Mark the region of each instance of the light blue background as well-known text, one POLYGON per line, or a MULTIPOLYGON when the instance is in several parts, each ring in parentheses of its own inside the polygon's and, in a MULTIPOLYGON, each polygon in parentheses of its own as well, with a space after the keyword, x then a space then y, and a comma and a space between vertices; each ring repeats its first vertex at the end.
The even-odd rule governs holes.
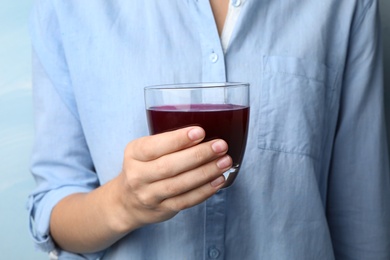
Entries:
POLYGON ((0 259, 48 259, 47 255, 36 251, 28 235, 28 221, 26 207, 26 198, 29 191, 33 188, 34 184, 28 170, 29 156, 32 144, 33 132, 31 105, 31 68, 30 55, 31 51, 27 26, 28 15, 31 7, 31 2, 18 0, 0 0, 0 259))
MULTIPOLYGON (((17 0, 1 0, 0 11, 0 258, 9 260, 18 259, 49 259, 46 255, 35 250, 28 234, 28 225, 26 207, 26 199, 29 192, 34 186, 33 180, 29 173, 28 167, 33 135, 31 92, 31 66, 30 57, 31 49, 27 25, 28 17, 32 2, 17 0)), ((387 121, 390 122, 390 1, 386 0, 380 0, 383 26, 383 34, 385 50, 385 80, 386 88, 385 93, 387 116, 387 121)), ((390 141, 390 123, 388 123, 389 127, 388 134, 390 141)))

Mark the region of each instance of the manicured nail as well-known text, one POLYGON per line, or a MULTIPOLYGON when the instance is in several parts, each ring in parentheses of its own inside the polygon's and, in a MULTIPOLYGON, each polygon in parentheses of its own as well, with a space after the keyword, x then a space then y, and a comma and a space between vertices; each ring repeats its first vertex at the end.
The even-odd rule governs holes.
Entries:
POLYGON ((188 133, 188 138, 189 136, 190 140, 195 141, 203 138, 205 134, 203 129, 198 127, 191 129, 188 133))
POLYGON ((226 151, 228 148, 227 143, 221 140, 219 140, 215 142, 212 145, 212 150, 216 153, 220 153, 226 151))
POLYGON ((214 180, 210 183, 212 185, 210 186, 216 187, 220 185, 225 182, 225 178, 223 175, 214 180))
POLYGON ((216 163, 218 168, 223 169, 228 167, 231 166, 232 162, 231 157, 229 156, 225 156, 223 157, 216 162, 218 163, 216 163))

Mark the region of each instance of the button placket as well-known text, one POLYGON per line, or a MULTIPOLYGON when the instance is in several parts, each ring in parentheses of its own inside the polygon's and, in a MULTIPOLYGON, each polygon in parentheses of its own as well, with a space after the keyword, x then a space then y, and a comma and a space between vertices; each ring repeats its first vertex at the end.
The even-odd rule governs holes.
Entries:
POLYGON ((212 63, 216 63, 218 60, 218 54, 217 54, 214 52, 212 52, 209 56, 209 58, 212 63))
POLYGON ((226 193, 222 190, 217 194, 216 194, 208 200, 206 201, 205 222, 205 259, 224 259, 225 249, 224 241, 225 243, 226 219, 225 213, 226 209, 226 193))
MULTIPOLYGON (((225 82, 227 78, 224 53, 222 48, 220 39, 209 1, 196 1, 198 2, 189 1, 193 17, 199 31, 199 43, 201 55, 201 61, 202 71, 201 80, 204 82, 225 82)), ((226 210, 226 196, 225 192, 221 191, 205 202, 204 237, 204 249, 203 253, 204 259, 223 259, 225 251, 225 232, 226 218, 225 214, 226 210)))
POLYGON ((227 80, 226 69, 224 60, 225 58, 215 21, 209 1, 189 1, 190 6, 193 17, 199 31, 199 41, 202 59, 202 66, 201 81, 206 82, 224 82, 227 80))
POLYGON ((209 251, 208 253, 210 258, 212 259, 216 259, 220 256, 220 252, 217 248, 213 247, 211 247, 210 249, 209 247, 209 251))

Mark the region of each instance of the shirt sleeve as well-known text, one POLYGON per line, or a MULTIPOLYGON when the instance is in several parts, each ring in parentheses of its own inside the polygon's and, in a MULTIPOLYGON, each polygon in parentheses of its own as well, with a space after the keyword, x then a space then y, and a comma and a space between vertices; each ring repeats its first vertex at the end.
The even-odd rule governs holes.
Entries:
POLYGON ((370 2, 359 10, 353 22, 345 70, 343 76, 338 124, 335 139, 329 183, 327 206, 327 213, 336 259, 356 259, 373 260, 390 259, 390 188, 387 145, 383 100, 383 76, 380 26, 377 1, 359 1, 361 2, 370 2))
POLYGON ((35 143, 33 149, 31 163, 31 171, 37 186, 29 196, 28 207, 29 213, 30 231, 36 245, 40 249, 51 254, 66 256, 72 255, 73 259, 97 259, 102 253, 82 255, 77 255, 62 251, 55 244, 50 235, 49 226, 51 212, 54 206, 63 198, 73 193, 88 192, 98 187, 99 183, 84 135, 77 111, 76 99, 73 94, 71 80, 67 67, 65 55, 61 43, 61 33, 52 3, 56 1, 40 0, 35 2, 31 18, 31 35, 33 47, 33 96, 35 127, 35 143))

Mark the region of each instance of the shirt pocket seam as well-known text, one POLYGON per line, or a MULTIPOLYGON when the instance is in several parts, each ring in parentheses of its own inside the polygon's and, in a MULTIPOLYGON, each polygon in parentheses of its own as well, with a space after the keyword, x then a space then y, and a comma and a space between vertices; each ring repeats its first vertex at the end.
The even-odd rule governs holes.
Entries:
POLYGON ((259 114, 260 116, 260 130, 258 136, 258 148, 264 150, 269 150, 298 155, 307 156, 313 159, 318 159, 322 150, 322 133, 328 111, 328 107, 334 86, 334 78, 335 74, 333 70, 324 64, 317 61, 301 59, 296 57, 284 56, 263 56, 263 64, 262 71, 263 77, 261 87, 261 102, 259 114), (292 112, 292 115, 298 117, 297 121, 307 123, 302 126, 303 131, 308 131, 307 136, 303 137, 299 134, 294 133, 290 134, 288 131, 296 132, 299 128, 299 124, 288 119, 283 121, 283 109, 289 111, 296 106, 297 112, 292 112), (287 91, 292 96, 284 100, 289 104, 283 104, 283 102, 274 97, 268 97, 271 92, 283 95, 283 91, 287 91), (290 76, 291 81, 295 82, 292 90, 283 86, 279 86, 276 81, 288 81, 290 76), (305 108, 313 109, 315 112, 308 112, 308 114, 302 115, 298 112, 307 112, 305 108), (304 96, 305 92, 304 87, 310 88, 308 97, 304 96), (289 137, 295 135, 295 139, 290 140, 289 137), (298 104, 301 99, 304 104, 298 104), (274 129, 269 126, 277 125, 274 129), (276 117, 282 115, 280 120, 276 117), (267 131, 262 129, 268 127, 267 131), (265 107, 265 111, 261 110, 265 107))
MULTIPOLYGON (((263 55, 263 73, 280 74, 284 74, 315 81, 320 83, 324 83, 330 78, 334 78, 334 73, 333 69, 320 62, 312 60, 304 59, 291 56, 269 56, 263 55)), ((333 89, 333 83, 328 85, 332 85, 331 89, 333 89)), ((331 82, 331 80, 328 81, 331 82)))
POLYGON ((288 72, 283 71, 279 71, 267 70, 269 71, 264 71, 265 73, 274 74, 279 74, 293 76, 307 80, 309 80, 322 84, 325 82, 316 78, 311 77, 302 75, 300 74, 288 72))

